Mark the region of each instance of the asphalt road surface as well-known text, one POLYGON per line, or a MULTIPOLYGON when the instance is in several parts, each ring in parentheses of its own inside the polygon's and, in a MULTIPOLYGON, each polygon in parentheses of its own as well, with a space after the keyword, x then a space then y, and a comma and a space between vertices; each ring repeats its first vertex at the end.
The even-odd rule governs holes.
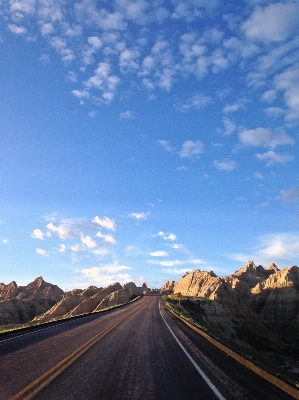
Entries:
POLYGON ((216 348, 199 335, 192 331, 163 308, 160 296, 146 296, 141 299, 124 307, 105 314, 93 315, 80 319, 22 334, 0 339, 0 400, 34 399, 39 400, 91 400, 95 399, 148 400, 189 400, 196 399, 281 400, 294 399, 292 397, 245 368, 216 348))

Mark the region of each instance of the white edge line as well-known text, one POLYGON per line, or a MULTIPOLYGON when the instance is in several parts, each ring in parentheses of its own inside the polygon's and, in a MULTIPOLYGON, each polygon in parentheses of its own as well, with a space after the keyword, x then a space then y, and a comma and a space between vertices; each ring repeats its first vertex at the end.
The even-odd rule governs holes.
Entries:
POLYGON ((197 371, 202 377, 208 385, 218 398, 220 400, 225 400, 225 399, 221 394, 217 388, 215 386, 205 374, 192 358, 185 348, 184 347, 171 329, 164 318, 161 312, 161 302, 159 302, 159 308, 160 314, 164 322, 173 336, 174 338, 177 342, 186 355, 193 365, 197 371))

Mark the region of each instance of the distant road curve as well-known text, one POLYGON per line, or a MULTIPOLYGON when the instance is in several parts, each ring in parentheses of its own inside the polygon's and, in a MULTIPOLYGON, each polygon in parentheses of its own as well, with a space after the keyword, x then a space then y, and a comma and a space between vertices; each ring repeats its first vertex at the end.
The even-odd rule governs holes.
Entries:
POLYGON ((225 400, 235 399, 242 400, 285 400, 294 398, 269 383, 236 362, 186 326, 162 307, 160 296, 145 296, 140 300, 106 314, 100 314, 39 330, 7 340, 0 340, 0 400, 28 400, 33 398, 39 400, 91 400, 95 399, 146 400, 212 399, 225 400))

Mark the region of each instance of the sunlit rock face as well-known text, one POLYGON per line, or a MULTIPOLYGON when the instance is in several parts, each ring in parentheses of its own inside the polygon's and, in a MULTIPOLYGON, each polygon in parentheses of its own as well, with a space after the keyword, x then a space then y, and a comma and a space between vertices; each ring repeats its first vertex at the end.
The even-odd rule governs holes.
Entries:
POLYGON ((66 317, 71 317, 82 314, 89 313, 93 312, 103 299, 110 294, 114 292, 122 289, 122 286, 117 282, 116 282, 103 289, 98 290, 96 293, 85 299, 77 306, 71 310, 71 311, 64 315, 66 317))
POLYGON ((169 294, 167 293, 173 293, 176 283, 174 280, 168 280, 165 284, 161 289, 161 293, 169 294))
POLYGON ((41 315, 34 319, 43 322, 58 318, 74 316, 94 311, 93 310, 100 302, 104 297, 113 292, 122 288, 120 284, 117 282, 110 285, 106 288, 98 288, 94 286, 91 286, 84 290, 79 293, 79 295, 76 291, 73 295, 68 294, 68 296, 64 298, 57 304, 52 308, 42 315, 41 315))
POLYGON ((183 295, 190 296, 199 297, 209 299, 214 299, 215 295, 215 292, 223 283, 222 279, 217 276, 213 271, 208 272, 206 271, 195 270, 189 273, 185 273, 184 275, 178 282, 174 287, 174 293, 182 293, 183 295))
POLYGON ((18 286, 15 281, 13 281, 7 285, 0 284, 0 300, 4 300, 9 299, 18 298, 22 300, 26 299, 29 300, 38 300, 44 298, 50 300, 60 301, 63 296, 64 292, 58 286, 44 281, 42 277, 37 277, 34 281, 30 283, 26 286, 18 286))
POLYGON ((248 261, 245 266, 231 275, 224 278, 220 278, 212 272, 196 270, 185 274, 176 282, 168 282, 163 289, 171 288, 175 294, 180 293, 194 302, 194 306, 189 303, 190 308, 197 307, 198 315, 203 324, 218 333, 236 341, 257 349, 261 346, 265 348, 273 348, 284 343, 295 344, 299 345, 299 269, 295 266, 280 271, 274 263, 265 268, 255 265, 253 261, 248 261))
POLYGON ((132 292, 128 289, 122 289, 112 293, 104 298, 94 311, 96 312, 106 308, 120 304, 122 304, 126 303, 130 301, 132 297, 132 292))

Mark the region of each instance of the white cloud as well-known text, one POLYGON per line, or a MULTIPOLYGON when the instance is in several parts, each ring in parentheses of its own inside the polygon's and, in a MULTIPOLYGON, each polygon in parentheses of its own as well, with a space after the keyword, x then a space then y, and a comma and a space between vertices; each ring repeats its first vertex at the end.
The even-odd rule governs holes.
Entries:
POLYGON ((271 102, 275 100, 277 96, 277 94, 275 90, 271 89, 263 93, 262 97, 262 101, 263 100, 267 102, 271 102))
POLYGON ((181 112, 185 112, 193 109, 198 110, 202 109, 204 107, 212 102, 212 100, 210 97, 198 94, 197 94, 195 95, 194 95, 184 103, 180 103, 176 104, 175 108, 179 111, 181 112))
POLYGON ((85 245, 86 245, 87 248, 92 249, 97 248, 98 246, 97 242, 93 240, 92 239, 90 236, 85 236, 85 238, 83 234, 81 234, 81 242, 85 245))
POLYGON ((177 240, 177 236, 176 235, 171 233, 172 234, 167 235, 169 236, 165 235, 163 237, 164 240, 172 241, 177 240))
POLYGON ((106 62, 99 62, 97 69, 94 70, 94 75, 85 82, 85 86, 90 89, 97 89, 103 92, 102 97, 102 101, 109 104, 112 100, 115 94, 117 86, 121 80, 115 75, 110 75, 111 69, 110 65, 106 62))
POLYGON ((54 36, 56 37, 51 37, 49 41, 51 46, 62 56, 61 58, 65 63, 70 62, 74 60, 75 58, 75 56, 72 50, 67 47, 67 43, 65 39, 58 36, 54 36))
POLYGON ((190 158, 196 156, 197 156, 202 153, 203 153, 203 147, 204 147, 203 143, 199 140, 196 141, 188 140, 183 143, 182 149, 179 153, 180 157, 185 157, 190 158))
POLYGON ((116 225, 115 220, 109 218, 105 216, 104 215, 103 219, 102 219, 97 216, 96 215, 92 221, 93 222, 101 226, 102 228, 114 231, 116 231, 116 225))
POLYGON ((155 252, 151 252, 150 255, 154 257, 162 257, 169 256, 169 253, 165 251, 153 251, 155 252))
POLYGON ((104 243, 108 245, 111 245, 116 243, 116 239, 110 234, 103 234, 99 231, 96 235, 96 236, 104 239, 104 243))
POLYGON ((72 82, 77 82, 78 80, 78 76, 75 72, 71 71, 69 71, 67 77, 68 80, 72 82))
POLYGON ((162 271, 167 274, 183 275, 184 273, 189 272, 193 269, 189 268, 184 268, 180 269, 176 268, 163 268, 162 271))
POLYGON ((138 59, 140 55, 139 51, 135 49, 136 50, 132 50, 124 49, 121 53, 119 57, 119 63, 121 72, 125 74, 130 72, 132 73, 133 72, 139 68, 138 59))
POLYGON ((66 249, 67 251, 67 246, 63 244, 60 244, 58 252, 59 251, 61 253, 65 253, 66 249))
POLYGON ((299 191, 297 188, 293 187, 292 188, 285 190, 281 190, 276 198, 278 200, 280 200, 284 203, 298 203, 299 201, 299 191))
POLYGON ((263 179, 263 175, 259 172, 256 172, 254 175, 255 178, 261 180, 263 179))
POLYGON ((93 55, 101 48, 103 44, 101 39, 97 36, 91 36, 87 38, 88 45, 84 51, 83 50, 82 55, 83 63, 86 65, 92 64, 94 62, 94 58, 93 55))
POLYGON ((222 120, 225 128, 224 135, 230 135, 235 131, 236 127, 236 126, 229 118, 225 117, 224 116, 222 120))
POLYGON ((57 233, 60 238, 60 239, 73 238, 77 236, 73 234, 70 229, 71 228, 71 224, 69 225, 64 223, 58 226, 55 226, 51 221, 46 227, 51 231, 57 233))
POLYGON ((182 244, 174 243, 172 246, 172 248, 177 249, 184 249, 185 246, 182 244))
POLYGON ((221 161, 215 160, 214 162, 214 166, 220 171, 231 171, 237 168, 236 162, 232 160, 225 159, 221 161))
POLYGON ((277 117, 284 114, 286 112, 280 107, 267 107, 266 109, 265 107, 265 112, 267 116, 272 117, 277 117))
POLYGON ((196 265, 203 264, 203 261, 199 259, 190 259, 186 260, 172 260, 168 261, 154 260, 148 260, 149 265, 150 264, 163 266, 168 267, 173 267, 173 266, 189 264, 196 265))
MULTIPOLYGON (((93 229, 93 227, 90 220, 86 218, 71 218, 67 219, 61 219, 59 225, 57 226, 54 225, 53 222, 48 223, 46 226, 50 231, 56 233, 60 238, 60 239, 64 240, 68 238, 77 238, 81 236, 81 233, 87 230, 93 229)), ((55 222, 55 216, 53 220, 55 222)))
POLYGON ((45 235, 40 229, 35 229, 31 235, 30 236, 34 239, 36 239, 43 240, 45 235))
POLYGON ((242 27, 247 37, 254 40, 265 41, 265 42, 272 41, 276 42, 285 40, 298 30, 299 26, 299 21, 298 17, 299 11, 299 4, 296 2, 286 2, 288 3, 278 2, 278 3, 270 5, 262 9, 263 8, 258 7, 243 25, 242 27))
MULTIPOLYGON (((286 104, 289 109, 286 115, 286 120, 291 120, 299 118, 299 62, 282 73, 278 74, 274 77, 274 85, 277 91, 284 91, 284 99, 286 104)), ((299 2, 298 5, 299 8, 299 2)))
POLYGON ((133 112, 128 110, 129 111, 123 112, 122 112, 118 115, 120 115, 120 119, 132 119, 134 117, 134 113, 133 112))
POLYGON ((49 256, 49 252, 45 250, 40 248, 36 248, 36 253, 40 254, 40 255, 48 257, 49 256))
POLYGON ((163 148, 165 150, 169 152, 171 152, 175 150, 175 148, 170 145, 169 142, 170 141, 164 140, 158 140, 157 143, 159 143, 163 148))
POLYGON ((98 256, 102 257, 107 255, 108 253, 106 249, 95 249, 93 253, 97 256, 98 256))
POLYGON ((185 166, 181 166, 177 168, 176 169, 176 170, 181 171, 187 171, 188 169, 189 168, 185 166))
POLYGON ((6 245, 7 243, 8 245, 10 241, 9 240, 9 239, 4 238, 3 240, 2 238, 2 242, 6 245))
POLYGON ((294 145, 294 140, 290 137, 282 130, 278 130, 274 132, 269 128, 264 128, 258 127, 260 128, 248 130, 244 129, 240 131, 239 136, 240 142, 246 146, 260 147, 261 146, 268 147, 272 149, 280 145, 294 145))
POLYGON ((299 256, 299 232, 288 232, 286 233, 276 233, 264 235, 258 238, 258 243, 251 251, 246 254, 233 254, 229 256, 229 258, 240 261, 245 262, 249 260, 254 260, 256 264, 260 264, 266 266, 274 262, 280 268, 285 268, 297 264, 299 256))
POLYGON ((150 212, 144 213, 145 212, 136 213, 132 212, 134 213, 130 213, 129 216, 130 217, 134 218, 138 220, 146 220, 147 218, 150 214, 150 212))
POLYGON ((79 90, 73 90, 72 93, 74 96, 80 99, 87 98, 89 98, 90 95, 88 90, 85 89, 81 91, 79 90))
POLYGON ((15 34, 21 34, 21 35, 26 33, 27 31, 27 29, 26 28, 22 26, 18 26, 14 24, 9 24, 8 27, 11 32, 15 34))
POLYGON ((99 283, 104 286, 108 286, 112 283, 117 281, 121 283, 125 283, 131 280, 129 274, 125 272, 131 270, 132 268, 126 265, 118 265, 116 262, 112 264, 108 264, 98 267, 94 267, 86 269, 82 269, 80 272, 86 276, 86 277, 90 278, 94 281, 99 283))
POLYGON ((162 232, 163 231, 159 231, 157 234, 153 235, 153 237, 160 236, 162 236, 164 240, 171 241, 177 240, 177 236, 175 234, 171 233, 170 234, 162 232))
POLYGON ((95 117, 97 112, 96 111, 92 111, 88 113, 88 115, 90 118, 94 118, 95 117))
POLYGON ((150 264, 163 266, 170 267, 177 265, 183 265, 187 263, 184 261, 176 260, 168 261, 152 260, 148 260, 149 265, 150 264))
POLYGON ((279 154, 271 150, 265 153, 261 154, 255 154, 256 158, 263 161, 267 161, 266 166, 270 167, 275 165, 278 164, 284 164, 284 163, 293 161, 294 157, 294 156, 287 154, 279 154))
POLYGON ((85 251, 86 248, 83 246, 79 244, 74 244, 76 245, 72 245, 70 248, 72 251, 76 253, 77 252, 85 251))
POLYGON ((242 99, 237 101, 236 102, 231 104, 228 104, 223 108, 222 112, 226 114, 231 112, 235 112, 241 109, 245 108, 245 105, 247 101, 246 99, 242 99))

